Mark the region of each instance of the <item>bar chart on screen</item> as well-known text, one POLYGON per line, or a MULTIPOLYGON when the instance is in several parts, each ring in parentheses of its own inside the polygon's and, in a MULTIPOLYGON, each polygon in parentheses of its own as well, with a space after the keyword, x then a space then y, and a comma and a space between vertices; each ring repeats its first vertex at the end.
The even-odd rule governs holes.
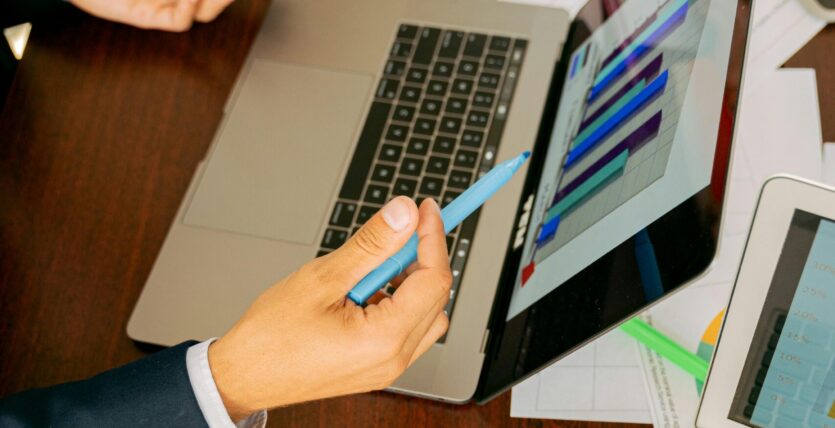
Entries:
POLYGON ((582 46, 572 58, 570 74, 578 73, 573 69, 585 60, 592 75, 572 136, 568 141, 562 165, 547 197, 551 204, 542 208, 541 223, 536 234, 534 250, 530 253, 520 276, 520 286, 524 286, 535 273, 536 266, 595 223, 656 181, 664 176, 677 130, 677 126, 694 61, 701 41, 710 0, 668 0, 652 11, 612 48, 589 49, 589 45, 582 46))

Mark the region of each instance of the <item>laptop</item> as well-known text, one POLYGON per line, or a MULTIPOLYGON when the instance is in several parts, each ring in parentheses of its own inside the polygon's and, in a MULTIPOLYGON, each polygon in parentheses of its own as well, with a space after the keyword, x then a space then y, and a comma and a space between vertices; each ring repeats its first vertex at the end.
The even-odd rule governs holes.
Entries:
POLYGON ((225 114, 204 163, 197 170, 129 322, 128 335, 137 341, 165 345, 222 335, 261 292, 309 260, 339 247, 386 201, 399 194, 446 204, 496 163, 532 149, 531 162, 484 207, 447 236, 454 281, 446 310, 450 318, 449 331, 392 386, 392 391, 457 403, 487 400, 669 294, 709 267, 716 249, 749 13, 749 1, 689 0, 629 1, 617 8, 592 2, 572 21, 566 11, 486 0, 440 0, 334 1, 277 0, 272 3, 226 107, 225 114))

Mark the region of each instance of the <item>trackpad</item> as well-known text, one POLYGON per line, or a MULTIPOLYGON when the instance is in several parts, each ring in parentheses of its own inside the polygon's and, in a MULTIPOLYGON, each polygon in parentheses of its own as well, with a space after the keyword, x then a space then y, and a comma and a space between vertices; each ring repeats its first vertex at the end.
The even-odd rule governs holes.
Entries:
POLYGON ((251 66, 224 127, 207 163, 206 169, 184 218, 186 224, 303 244, 313 244, 323 223, 333 191, 340 182, 345 161, 350 152, 371 83, 371 77, 316 68, 255 60, 251 66))

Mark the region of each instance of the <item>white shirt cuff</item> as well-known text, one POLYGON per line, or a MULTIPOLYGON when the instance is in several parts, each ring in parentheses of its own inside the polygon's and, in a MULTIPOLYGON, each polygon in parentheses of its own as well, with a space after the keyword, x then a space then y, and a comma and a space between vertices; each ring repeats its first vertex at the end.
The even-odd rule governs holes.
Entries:
POLYGON ((194 345, 188 349, 186 359, 188 376, 200 409, 207 423, 210 428, 265 428, 268 413, 264 410, 256 412, 247 418, 236 423, 232 421, 225 408, 211 372, 208 359, 208 347, 217 338, 213 338, 204 342, 194 345))

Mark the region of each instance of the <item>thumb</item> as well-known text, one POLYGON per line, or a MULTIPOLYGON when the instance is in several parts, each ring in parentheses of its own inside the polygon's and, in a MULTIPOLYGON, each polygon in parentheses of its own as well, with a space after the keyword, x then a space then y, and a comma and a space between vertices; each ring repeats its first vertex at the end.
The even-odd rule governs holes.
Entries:
POLYGON ((382 208, 349 240, 338 249, 330 254, 324 257, 320 266, 327 271, 327 277, 334 279, 337 286, 334 291, 344 294, 370 272, 384 261, 402 248, 413 234, 417 226, 419 214, 415 203, 409 198, 401 196, 390 201, 382 208))

